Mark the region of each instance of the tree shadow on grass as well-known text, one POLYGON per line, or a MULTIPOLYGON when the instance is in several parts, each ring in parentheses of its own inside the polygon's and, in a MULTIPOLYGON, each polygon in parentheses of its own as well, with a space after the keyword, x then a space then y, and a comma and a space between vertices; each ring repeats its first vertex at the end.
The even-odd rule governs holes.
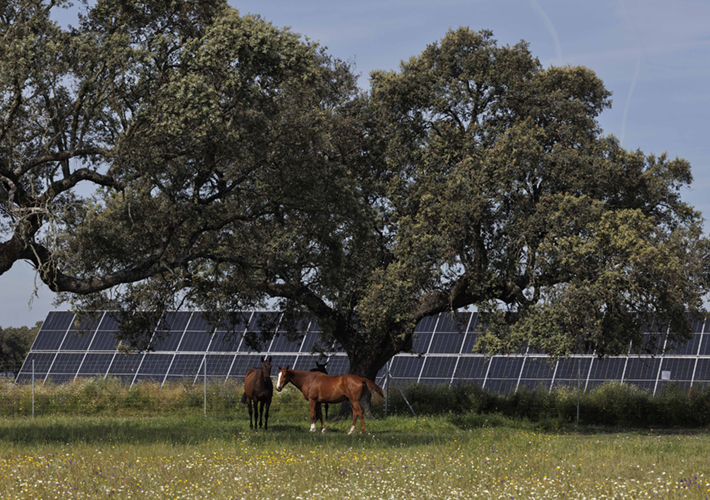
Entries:
POLYGON ((369 425, 365 434, 359 434, 359 426, 355 433, 347 435, 351 425, 329 425, 326 432, 309 432, 310 423, 304 420, 294 421, 274 419, 267 429, 250 430, 248 420, 223 418, 185 417, 116 418, 108 417, 47 417, 34 419, 26 418, 0 421, 0 447, 11 445, 50 445, 54 444, 71 445, 77 444, 102 445, 149 445, 154 444, 177 445, 196 445, 207 442, 222 441, 228 446, 234 444, 240 446, 246 443, 256 446, 318 446, 336 445, 375 447, 388 446, 403 447, 442 443, 451 439, 449 433, 442 433, 435 430, 414 434, 377 425, 369 425))

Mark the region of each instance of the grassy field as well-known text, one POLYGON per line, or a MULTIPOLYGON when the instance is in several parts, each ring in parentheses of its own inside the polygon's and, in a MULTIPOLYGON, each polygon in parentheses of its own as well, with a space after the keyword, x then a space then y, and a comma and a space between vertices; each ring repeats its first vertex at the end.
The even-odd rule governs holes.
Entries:
POLYGON ((532 424, 496 416, 466 415, 430 417, 393 417, 367 422, 367 434, 348 436, 349 422, 332 422, 326 434, 308 433, 307 407, 303 401, 303 416, 281 411, 272 414, 269 431, 250 431, 244 411, 231 418, 194 416, 112 417, 44 416, 35 418, 19 417, 0 419, 0 499, 149 498, 284 499, 360 498, 367 499, 545 499, 710 498, 710 435, 704 432, 678 433, 646 429, 638 432, 606 432, 587 428, 578 430, 572 427, 543 432, 532 424))

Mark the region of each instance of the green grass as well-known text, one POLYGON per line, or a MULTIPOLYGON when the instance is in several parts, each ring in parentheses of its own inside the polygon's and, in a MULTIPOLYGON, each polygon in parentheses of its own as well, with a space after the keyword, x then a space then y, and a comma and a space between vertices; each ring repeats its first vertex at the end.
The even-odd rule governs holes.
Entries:
POLYGON ((139 384, 131 389, 111 379, 78 381, 60 386, 46 385, 36 388, 37 418, 30 417, 31 394, 29 386, 0 386, 0 499, 71 498, 120 498, 313 499, 347 497, 370 499, 391 498, 448 499, 583 499, 710 498, 710 466, 707 459, 710 440, 701 414, 709 401, 707 390, 685 393, 675 390, 654 398, 633 388, 610 384, 582 396, 582 415, 591 425, 574 426, 571 416, 576 413, 576 399, 570 392, 524 391, 507 397, 486 393, 475 387, 410 386, 404 390, 419 416, 413 417, 402 400, 392 396, 388 419, 381 401, 373 407, 378 418, 366 420, 367 434, 347 435, 351 421, 329 422, 327 433, 309 433, 308 405, 293 386, 275 394, 268 431, 250 431, 246 408, 239 403, 241 388, 235 384, 208 384, 208 417, 203 416, 203 387, 190 384, 139 384), (656 430, 655 423, 672 423, 656 430), (683 427, 676 424, 686 421, 693 425, 683 427))
POLYGON ((307 406, 303 400, 299 416, 275 412, 269 431, 250 431, 244 414, 221 418, 194 416, 116 417, 47 416, 0 419, 0 498, 269 498, 310 499, 348 497, 372 499, 387 498, 525 498, 680 498, 703 499, 710 497, 710 479, 707 459, 710 437, 704 433, 669 434, 648 430, 641 432, 602 432, 589 428, 562 428, 550 433, 532 424, 498 416, 467 415, 426 417, 395 417, 367 421, 367 434, 348 436, 349 422, 333 422, 325 434, 308 432, 307 406))

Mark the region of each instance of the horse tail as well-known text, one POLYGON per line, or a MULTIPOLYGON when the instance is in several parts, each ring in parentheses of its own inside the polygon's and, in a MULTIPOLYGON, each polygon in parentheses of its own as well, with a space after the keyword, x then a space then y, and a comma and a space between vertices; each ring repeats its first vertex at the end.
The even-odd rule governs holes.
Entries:
POLYGON ((246 392, 244 392, 242 396, 241 401, 242 404, 246 404, 247 403, 246 398, 246 392))
POLYGON ((383 390, 380 386, 368 379, 364 378, 362 379, 364 386, 365 384, 367 388, 371 393, 373 392, 377 393, 380 397, 385 397, 384 391, 383 390))

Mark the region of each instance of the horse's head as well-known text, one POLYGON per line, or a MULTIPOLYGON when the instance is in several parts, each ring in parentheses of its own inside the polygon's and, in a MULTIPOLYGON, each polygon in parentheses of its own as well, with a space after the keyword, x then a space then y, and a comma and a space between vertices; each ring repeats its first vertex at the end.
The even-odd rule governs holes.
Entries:
POLYGON ((277 378, 276 390, 280 392, 283 388, 291 379, 291 373, 288 366, 284 368, 277 366, 278 370, 279 370, 277 378))
POLYGON ((269 356, 267 357, 263 357, 261 358, 262 366, 262 371, 266 373, 266 376, 270 376, 272 367, 271 360, 272 362, 272 358, 273 357, 269 356))

